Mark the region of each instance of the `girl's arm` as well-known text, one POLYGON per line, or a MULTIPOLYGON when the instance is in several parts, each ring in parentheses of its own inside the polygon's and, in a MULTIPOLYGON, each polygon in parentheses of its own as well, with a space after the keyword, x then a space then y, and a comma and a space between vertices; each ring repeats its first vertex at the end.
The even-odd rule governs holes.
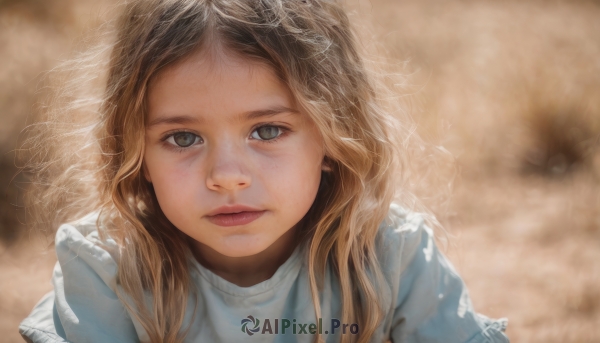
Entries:
POLYGON ((46 343, 64 343, 69 342, 64 339, 64 330, 61 325, 59 320, 55 320, 57 314, 54 305, 54 292, 52 291, 45 295, 35 306, 32 312, 19 326, 19 331, 24 340, 29 343, 37 343, 41 342, 46 343))
POLYGON ((400 230, 395 230, 395 235, 400 234, 400 251, 399 284, 393 288, 397 290, 390 330, 390 339, 394 342, 410 343, 415 342, 489 343, 502 343, 510 342, 504 333, 507 323, 507 319, 492 320, 474 311, 467 289, 463 281, 447 258, 436 247, 432 230, 425 225, 422 217, 417 214, 410 214, 400 230))
POLYGON ((80 227, 64 225, 59 228, 56 237, 56 250, 58 259, 53 275, 54 291, 45 296, 36 306, 28 318, 23 321, 19 328, 22 335, 31 342, 111 342, 139 342, 138 335, 130 316, 116 294, 116 276, 117 266, 115 261, 109 253, 94 242, 98 232, 93 232, 89 235, 80 227))

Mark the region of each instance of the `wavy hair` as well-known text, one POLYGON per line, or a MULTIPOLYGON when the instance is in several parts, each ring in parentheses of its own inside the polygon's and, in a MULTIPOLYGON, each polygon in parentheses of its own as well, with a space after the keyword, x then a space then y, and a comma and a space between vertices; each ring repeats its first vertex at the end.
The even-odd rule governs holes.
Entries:
MULTIPOLYGON (((72 63, 65 79, 56 80, 63 86, 47 107, 45 119, 31 128, 28 150, 32 152, 28 165, 35 173, 37 188, 30 200, 40 223, 54 227, 91 211, 100 210, 98 226, 101 238, 113 237, 119 246, 118 271, 119 297, 145 329, 151 342, 181 342, 185 336, 184 319, 186 299, 193 293, 189 272, 190 249, 183 234, 168 221, 160 209, 151 186, 143 177, 143 167, 146 94, 149 82, 166 67, 217 41, 231 51, 245 57, 267 63, 289 87, 297 102, 316 124, 324 141, 326 161, 331 170, 323 174, 322 183, 314 203, 305 218, 303 232, 308 248, 309 277, 316 318, 321 316, 319 296, 326 267, 329 262, 339 279, 343 310, 342 322, 358 322, 361 330, 357 337, 344 336, 341 341, 368 342, 390 308, 383 298, 386 286, 376 255, 375 241, 378 228, 386 216, 406 164, 398 148, 405 147, 413 133, 408 125, 401 125, 390 109, 385 106, 385 87, 366 66, 347 16, 339 3, 329 0, 130 0, 123 5, 120 17, 110 29, 109 42, 88 50, 72 63), (149 292, 153 300, 149 305, 145 299, 145 292, 149 292)), ((415 199, 406 190, 405 199, 415 199)))

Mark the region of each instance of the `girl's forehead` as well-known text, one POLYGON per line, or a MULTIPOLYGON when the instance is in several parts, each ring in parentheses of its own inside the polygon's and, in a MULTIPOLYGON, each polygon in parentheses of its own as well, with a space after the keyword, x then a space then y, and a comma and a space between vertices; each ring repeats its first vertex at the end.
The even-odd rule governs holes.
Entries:
POLYGON ((211 47, 209 48, 199 49, 193 52, 181 59, 160 70, 152 79, 149 86, 151 89, 158 83, 170 82, 179 81, 187 76, 191 77, 214 78, 212 81, 217 82, 228 74, 250 74, 257 68, 266 74, 274 73, 272 69, 268 67, 266 63, 261 63, 257 60, 246 57, 238 53, 221 48, 211 47))
POLYGON ((150 83, 147 96, 148 106, 148 114, 150 118, 160 115, 200 115, 208 113, 233 114, 240 112, 259 110, 265 107, 281 106, 293 108, 295 103, 291 92, 286 84, 280 80, 273 69, 264 63, 229 52, 208 52, 201 50, 170 66, 161 71, 150 83))

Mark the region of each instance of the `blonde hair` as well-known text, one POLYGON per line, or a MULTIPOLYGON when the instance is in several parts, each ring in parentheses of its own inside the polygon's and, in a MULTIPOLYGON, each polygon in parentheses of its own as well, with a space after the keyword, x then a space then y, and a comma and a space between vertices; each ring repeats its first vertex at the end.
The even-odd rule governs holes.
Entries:
POLYGON ((319 293, 327 263, 331 263, 340 282, 344 323, 357 322, 361 329, 358 337, 343 336, 342 341, 368 342, 389 309, 383 298, 386 286, 376 255, 375 241, 379 226, 386 217, 398 183, 395 177, 407 163, 401 159, 396 148, 407 145, 394 139, 407 140, 411 129, 400 125, 380 97, 383 87, 366 69, 347 16, 339 4, 328 0, 264 0, 232 1, 210 0, 135 0, 125 4, 110 45, 90 49, 71 65, 73 72, 57 82, 65 85, 46 110, 46 119, 31 128, 28 150, 33 152, 28 165, 35 174, 37 187, 31 201, 39 222, 53 227, 100 208, 99 231, 102 239, 110 236, 121 246, 118 262, 118 282, 125 294, 119 294, 130 311, 140 322, 153 342, 181 342, 187 331, 182 332, 186 300, 193 291, 188 273, 190 250, 184 235, 167 220, 157 203, 152 187, 142 174, 145 124, 145 100, 148 83, 164 68, 205 47, 214 39, 235 53, 267 63, 290 88, 298 103, 317 125, 323 138, 330 172, 325 172, 317 197, 305 218, 304 236, 308 245, 309 276, 316 318, 321 316, 319 293), (105 84, 104 94, 85 93, 86 86, 92 91, 105 84), (148 306, 143 292, 150 292, 153 302, 148 306), (103 59, 105 64, 91 63, 103 59))

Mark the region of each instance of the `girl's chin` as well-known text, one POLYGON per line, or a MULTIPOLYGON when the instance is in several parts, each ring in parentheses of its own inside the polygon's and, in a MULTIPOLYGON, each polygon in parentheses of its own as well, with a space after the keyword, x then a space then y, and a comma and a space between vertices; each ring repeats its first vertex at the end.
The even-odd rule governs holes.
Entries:
POLYGON ((224 240, 221 245, 219 249, 215 249, 216 251, 225 256, 234 258, 237 257, 246 257, 256 255, 266 250, 270 245, 260 240, 255 237, 248 237, 248 235, 244 235, 243 237, 229 237, 224 240))

